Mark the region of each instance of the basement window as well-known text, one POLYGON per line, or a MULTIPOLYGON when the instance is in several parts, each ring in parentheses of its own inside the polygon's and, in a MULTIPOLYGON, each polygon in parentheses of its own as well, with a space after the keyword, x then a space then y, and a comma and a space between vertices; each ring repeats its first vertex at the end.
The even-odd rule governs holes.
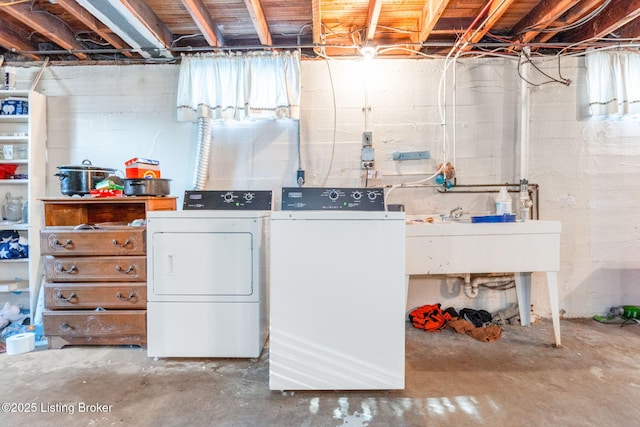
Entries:
POLYGON ((201 117, 206 117, 216 120, 294 119, 299 120, 299 110, 301 86, 300 81, 300 57, 297 51, 291 52, 260 52, 196 55, 182 57, 180 66, 177 96, 178 121, 194 121, 201 117))
POLYGON ((640 117, 640 64, 640 53, 635 50, 627 50, 605 51, 601 50, 586 53, 587 83, 590 113, 593 118, 606 119, 621 118, 627 116, 640 117))

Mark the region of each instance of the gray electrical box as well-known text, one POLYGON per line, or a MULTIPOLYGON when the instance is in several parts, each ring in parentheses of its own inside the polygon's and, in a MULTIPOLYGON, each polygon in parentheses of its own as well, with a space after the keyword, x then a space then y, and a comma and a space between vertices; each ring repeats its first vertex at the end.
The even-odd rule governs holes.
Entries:
POLYGON ((372 132, 363 132, 362 140, 361 159, 363 169, 373 169, 375 160, 375 152, 372 146, 372 132))

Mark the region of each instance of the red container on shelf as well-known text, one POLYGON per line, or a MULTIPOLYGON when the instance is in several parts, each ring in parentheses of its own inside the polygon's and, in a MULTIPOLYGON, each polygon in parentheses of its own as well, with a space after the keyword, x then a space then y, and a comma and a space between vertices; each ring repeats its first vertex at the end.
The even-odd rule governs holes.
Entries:
POLYGON ((18 166, 17 164, 0 164, 0 179, 9 179, 13 178, 13 176, 18 166))
POLYGON ((135 157, 125 162, 126 170, 126 178, 160 178, 161 174, 159 165, 159 161, 150 159, 139 158, 135 157))

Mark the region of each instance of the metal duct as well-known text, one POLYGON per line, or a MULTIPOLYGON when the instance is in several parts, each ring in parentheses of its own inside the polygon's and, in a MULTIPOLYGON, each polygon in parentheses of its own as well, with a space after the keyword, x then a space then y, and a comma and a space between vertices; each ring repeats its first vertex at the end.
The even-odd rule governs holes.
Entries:
POLYGON ((202 190, 205 188, 208 178, 209 163, 211 152, 211 141, 212 137, 211 128, 211 119, 208 117, 198 117, 198 144, 195 162, 195 166, 193 181, 193 190, 202 190))
POLYGON ((173 58, 173 56, 164 42, 139 19, 137 15, 119 0, 75 0, 91 14, 115 33, 138 53, 145 58, 173 58))

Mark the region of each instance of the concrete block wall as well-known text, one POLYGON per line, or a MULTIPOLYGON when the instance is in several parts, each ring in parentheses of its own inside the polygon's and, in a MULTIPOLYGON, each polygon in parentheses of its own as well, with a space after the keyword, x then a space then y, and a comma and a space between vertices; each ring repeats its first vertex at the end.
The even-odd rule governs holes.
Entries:
MULTIPOLYGON (((300 123, 291 121, 214 124, 208 189, 273 189, 277 195, 282 186, 295 186, 299 142, 308 186, 386 186, 420 180, 432 174, 442 159, 445 134, 448 142, 448 159, 452 160, 453 118, 452 72, 447 73, 446 126, 443 126, 440 84, 444 64, 442 60, 380 60, 366 61, 302 61, 302 117, 300 123), (363 131, 373 132, 377 177, 368 179, 359 165, 363 131), (392 161, 393 152, 426 151, 432 155, 429 160, 392 161)), ((540 218, 562 221, 560 288, 560 305, 566 317, 583 317, 608 311, 611 306, 626 303, 640 304, 640 236, 637 214, 640 209, 640 157, 638 120, 592 121, 586 115, 584 64, 580 58, 562 60, 562 76, 572 80, 572 85, 546 84, 531 89, 531 136, 529 158, 530 182, 540 184, 540 218)), ((124 168, 124 162, 134 156, 160 159, 163 177, 171 178, 172 194, 179 196, 192 185, 197 125, 176 122, 175 101, 178 65, 48 66, 36 89, 48 96, 48 196, 60 195, 55 166, 81 163, 86 158, 103 167, 124 168)), ((456 149, 455 164, 459 184, 495 184, 519 181, 519 80, 516 61, 505 59, 460 59, 456 67, 455 128, 456 149)), ((515 291, 482 290, 475 300, 463 296, 460 279, 415 277, 410 282, 408 307, 439 301, 443 306, 483 308, 492 311, 516 301, 515 291)), ((404 203, 409 214, 439 214, 461 205, 467 213, 491 213, 495 194, 440 194, 434 186, 414 189, 393 189, 388 198, 389 203, 404 203)), ((549 306, 544 274, 534 274, 532 301, 536 312, 547 317, 549 306)), ((39 69, 35 66, 19 68, 19 87, 28 87, 39 69)), ((558 63, 541 57, 535 61, 549 75, 557 75, 558 63)), ((547 77, 532 73, 532 81, 542 83, 547 77)))

